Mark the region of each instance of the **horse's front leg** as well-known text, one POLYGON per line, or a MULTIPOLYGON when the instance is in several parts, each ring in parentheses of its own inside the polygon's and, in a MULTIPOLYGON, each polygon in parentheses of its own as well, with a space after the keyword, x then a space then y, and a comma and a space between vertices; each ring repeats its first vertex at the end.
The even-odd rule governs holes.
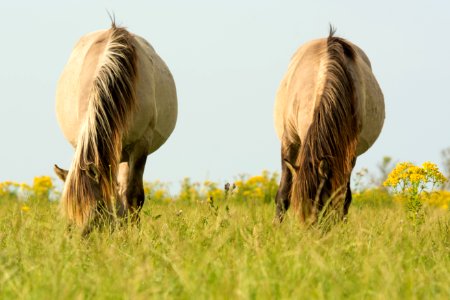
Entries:
POLYGON ((282 171, 280 183, 276 196, 276 221, 282 222, 285 214, 288 209, 290 205, 290 192, 292 184, 292 175, 290 171, 286 165, 285 167, 285 163, 282 163, 282 171))
MULTIPOLYGON (((347 186, 344 204, 343 209, 343 218, 346 218, 350 205, 352 201, 352 194, 350 185, 351 179, 351 173, 348 180, 347 186)), ((354 157, 352 161, 352 169, 355 167, 356 163, 356 157, 354 157)))
POLYGON ((291 143, 282 142, 281 157, 282 171, 280 183, 276 196, 275 203, 276 201, 276 221, 282 222, 285 214, 288 209, 290 205, 290 197, 294 174, 294 163, 299 151, 300 145, 291 143))
POLYGON ((345 219, 348 213, 349 207, 351 203, 352 199, 352 194, 350 186, 350 180, 348 181, 345 199, 343 209, 343 216, 345 219))
POLYGON ((126 197, 126 193, 128 185, 129 177, 129 161, 119 163, 119 167, 117 179, 118 187, 118 198, 116 202, 116 210, 117 216, 122 218, 126 216, 128 209, 128 202, 126 197))
POLYGON ((147 158, 147 152, 142 150, 138 151, 134 150, 129 156, 128 161, 122 162, 119 166, 119 172, 117 180, 119 185, 118 190, 119 198, 117 211, 119 216, 124 217, 131 217, 131 220, 135 221, 139 221, 139 213, 144 203, 145 197, 143 185, 143 175, 147 158))
POLYGON ((128 205, 128 210, 131 215, 133 221, 139 221, 139 213, 143 206, 145 198, 145 195, 143 185, 143 175, 146 163, 147 158, 147 154, 144 154, 137 157, 131 157, 130 162, 130 170, 128 184, 126 192, 126 197, 128 205))

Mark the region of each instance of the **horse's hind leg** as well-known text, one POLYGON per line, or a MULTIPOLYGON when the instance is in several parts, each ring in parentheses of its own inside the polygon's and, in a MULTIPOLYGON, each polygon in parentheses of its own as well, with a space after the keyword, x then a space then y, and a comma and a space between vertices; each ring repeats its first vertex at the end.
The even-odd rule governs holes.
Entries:
POLYGON ((282 170, 280 184, 276 196, 276 219, 280 222, 282 222, 285 213, 288 209, 290 205, 290 193, 292 185, 293 173, 293 167, 299 151, 300 145, 296 143, 284 142, 283 140, 282 144, 281 155, 281 160, 282 170))

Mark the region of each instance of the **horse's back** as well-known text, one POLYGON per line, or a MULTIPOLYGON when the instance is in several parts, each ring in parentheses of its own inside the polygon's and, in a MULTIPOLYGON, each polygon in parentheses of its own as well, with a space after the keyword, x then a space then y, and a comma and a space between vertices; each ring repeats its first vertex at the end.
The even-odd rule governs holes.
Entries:
MULTIPOLYGON (((313 119, 315 109, 319 102, 326 75, 326 64, 328 60, 327 49, 327 39, 317 39, 309 42, 299 48, 292 58, 286 74, 281 83, 276 96, 274 115, 275 127, 279 139, 287 138, 292 141, 298 139, 303 140, 313 119)), ((354 81, 354 86, 357 97, 357 109, 360 131, 358 138, 357 155, 361 154, 371 147, 381 132, 385 115, 383 94, 372 72, 370 61, 362 49, 348 41, 344 41, 351 46, 356 54, 353 61, 348 59, 347 67, 354 81)))
MULTIPOLYGON (((138 141, 144 140, 144 144, 147 148, 147 152, 151 153, 158 149, 169 137, 175 126, 177 115, 177 101, 175 85, 171 73, 165 64, 155 51, 152 46, 141 37, 133 35, 137 58, 137 80, 135 85, 136 93, 137 109, 132 112, 127 132, 123 138, 123 148, 134 144, 138 141)), ((56 110, 58 121, 67 140, 76 148, 78 135, 84 122, 89 105, 90 93, 99 68, 104 62, 104 49, 108 39, 110 30, 101 30, 83 36, 75 46, 59 80, 56 95, 56 110)))

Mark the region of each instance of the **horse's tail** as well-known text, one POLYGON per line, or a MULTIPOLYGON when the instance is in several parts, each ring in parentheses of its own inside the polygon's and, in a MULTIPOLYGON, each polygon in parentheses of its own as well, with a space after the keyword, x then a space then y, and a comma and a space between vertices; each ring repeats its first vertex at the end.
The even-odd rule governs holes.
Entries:
POLYGON ((316 214, 324 203, 315 203, 319 198, 324 183, 320 177, 324 175, 319 173, 325 168, 329 174, 325 175, 330 179, 329 186, 332 192, 340 196, 345 193, 348 181, 353 167, 359 130, 359 124, 357 112, 357 96, 355 90, 354 81, 348 67, 348 62, 354 61, 356 54, 351 45, 343 39, 333 36, 335 31, 331 26, 329 36, 327 40, 327 61, 322 70, 325 78, 316 96, 318 100, 314 113, 312 123, 309 128, 305 139, 302 143, 297 162, 299 167, 297 180, 293 183, 292 198, 294 207, 299 213, 300 217, 304 220, 312 214, 316 214))
POLYGON ((75 155, 65 185, 62 197, 63 209, 68 219, 79 226, 84 226, 90 222, 99 209, 112 209, 115 201, 115 182, 122 151, 122 138, 127 128, 130 115, 136 106, 135 83, 137 75, 137 56, 133 41, 134 37, 124 28, 116 27, 114 22, 108 32, 104 53, 99 58, 99 64, 90 89, 88 107, 84 122, 80 128, 75 155))

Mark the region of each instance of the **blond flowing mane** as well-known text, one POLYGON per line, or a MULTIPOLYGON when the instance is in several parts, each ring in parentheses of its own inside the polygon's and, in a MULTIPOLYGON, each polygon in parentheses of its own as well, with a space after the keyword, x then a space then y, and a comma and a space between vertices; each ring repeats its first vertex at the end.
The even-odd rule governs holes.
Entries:
POLYGON ((137 58, 133 37, 126 29, 118 27, 113 23, 108 32, 106 45, 104 53, 99 59, 99 64, 90 91, 86 117, 79 133, 75 155, 66 182, 62 197, 63 210, 69 220, 80 226, 84 226, 94 218, 96 212, 100 209, 112 210, 114 208, 115 188, 118 166, 121 156, 123 134, 127 129, 130 113, 134 111, 136 107, 135 87, 137 74, 136 62, 137 58), (95 183, 100 186, 100 194, 96 195, 93 187, 95 183), (99 203, 99 199, 103 199, 104 203, 99 203))
POLYGON ((353 78, 347 67, 348 61, 354 61, 356 55, 354 49, 343 39, 333 36, 335 30, 331 28, 327 43, 327 62, 325 66, 325 79, 322 83, 324 88, 318 90, 321 94, 316 96, 320 99, 315 109, 312 123, 307 132, 306 137, 302 142, 300 151, 296 163, 299 167, 297 178, 293 183, 291 194, 293 205, 303 220, 321 208, 325 203, 316 203, 321 200, 316 196, 324 186, 317 172, 323 160, 327 163, 332 191, 345 191, 353 167, 358 139, 359 132, 356 106, 357 102, 353 78))

